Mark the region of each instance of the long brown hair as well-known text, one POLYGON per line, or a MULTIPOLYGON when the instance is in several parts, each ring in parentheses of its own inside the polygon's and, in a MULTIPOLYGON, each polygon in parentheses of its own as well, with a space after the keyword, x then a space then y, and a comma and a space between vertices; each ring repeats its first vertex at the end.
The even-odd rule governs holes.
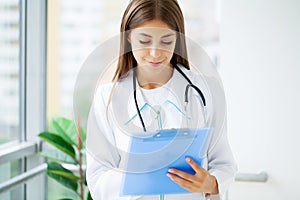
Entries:
POLYGON ((114 81, 124 78, 132 68, 138 66, 131 50, 131 45, 127 39, 128 35, 128 30, 133 29, 138 27, 144 23, 153 20, 160 20, 168 25, 172 30, 177 31, 177 37, 176 44, 173 55, 171 62, 172 65, 179 63, 183 64, 189 70, 189 64, 187 60, 187 53, 185 37, 184 20, 183 15, 177 0, 130 0, 130 1, 124 13, 120 29, 121 34, 120 39, 120 56, 118 62, 116 71, 114 75, 114 81))

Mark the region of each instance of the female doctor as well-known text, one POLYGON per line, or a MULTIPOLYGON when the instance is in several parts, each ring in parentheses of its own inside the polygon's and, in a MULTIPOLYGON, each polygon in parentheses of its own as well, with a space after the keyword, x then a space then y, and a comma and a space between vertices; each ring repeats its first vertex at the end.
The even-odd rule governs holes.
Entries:
POLYGON ((94 200, 136 199, 159 199, 159 196, 120 196, 124 163, 126 152, 130 138, 128 133, 148 131, 154 131, 158 129, 181 128, 185 126, 192 128, 205 127, 205 123, 214 126, 214 132, 202 168, 190 158, 186 158, 186 162, 196 171, 194 175, 172 168, 166 174, 170 179, 183 188, 191 192, 190 194, 165 195, 165 199, 181 200, 222 199, 226 191, 233 180, 236 168, 230 147, 227 140, 226 129, 226 111, 220 111, 224 115, 220 117, 214 103, 214 83, 203 79, 190 71, 187 56, 183 16, 177 0, 131 0, 124 13, 121 25, 121 34, 120 55, 114 77, 114 83, 100 85, 96 91, 88 120, 87 143, 87 181, 89 189, 94 200), (183 105, 185 89, 188 82, 187 77, 200 91, 190 89, 190 100, 188 109, 183 105), (203 103, 206 108, 203 112, 203 103))

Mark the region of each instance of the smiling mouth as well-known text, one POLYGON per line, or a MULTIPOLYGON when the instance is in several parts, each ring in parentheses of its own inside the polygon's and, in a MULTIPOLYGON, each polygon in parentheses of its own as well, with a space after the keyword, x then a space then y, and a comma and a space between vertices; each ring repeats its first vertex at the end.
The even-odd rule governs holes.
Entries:
POLYGON ((164 62, 147 62, 151 65, 154 66, 158 66, 162 64, 164 62))

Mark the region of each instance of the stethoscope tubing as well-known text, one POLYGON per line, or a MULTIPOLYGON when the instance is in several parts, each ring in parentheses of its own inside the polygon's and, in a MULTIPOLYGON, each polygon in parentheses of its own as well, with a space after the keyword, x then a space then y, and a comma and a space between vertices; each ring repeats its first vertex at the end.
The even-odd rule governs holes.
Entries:
MULTIPOLYGON (((184 66, 181 64, 177 64, 174 67, 187 81, 189 84, 186 86, 185 91, 185 102, 187 105, 188 101, 188 92, 190 87, 196 90, 200 97, 202 102, 203 106, 206 106, 206 101, 204 96, 201 90, 196 86, 192 83, 192 82, 187 76, 180 68, 179 66, 184 66)), ((138 115, 140 120, 143 127, 144 132, 146 132, 146 128, 141 114, 139 108, 136 96, 136 67, 134 67, 133 70, 133 86, 134 92, 133 97, 134 95, 134 100, 138 115)))

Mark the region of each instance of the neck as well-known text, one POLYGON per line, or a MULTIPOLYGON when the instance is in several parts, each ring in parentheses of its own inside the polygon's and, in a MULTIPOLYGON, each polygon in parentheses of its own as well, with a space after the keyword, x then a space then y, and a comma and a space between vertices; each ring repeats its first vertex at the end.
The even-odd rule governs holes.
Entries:
POLYGON ((145 69, 139 68, 138 66, 137 71, 137 79, 140 86, 141 87, 145 89, 153 89, 161 87, 169 81, 173 74, 173 67, 164 67, 164 68, 160 70, 155 72, 145 69))

